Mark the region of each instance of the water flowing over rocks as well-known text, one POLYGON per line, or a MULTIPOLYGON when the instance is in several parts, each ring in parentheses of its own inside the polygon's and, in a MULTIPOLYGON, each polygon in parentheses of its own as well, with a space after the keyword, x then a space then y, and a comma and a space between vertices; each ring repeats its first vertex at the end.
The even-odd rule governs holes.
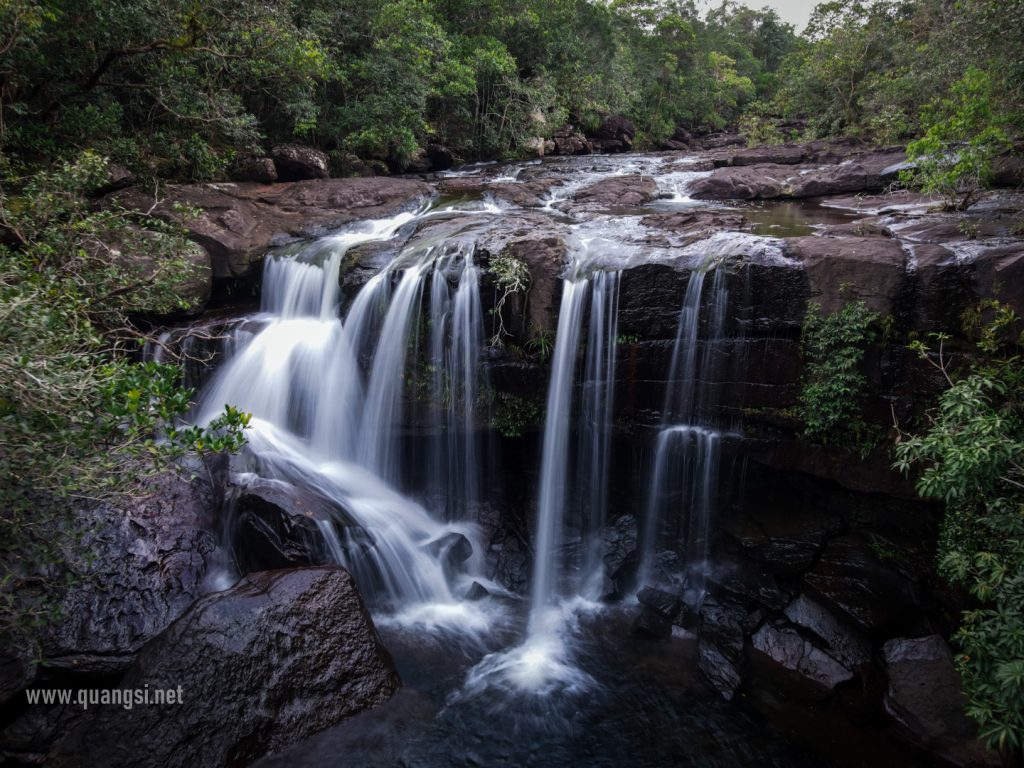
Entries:
MULTIPOLYGON (((931 572, 938 505, 917 500, 913 479, 894 473, 886 451, 856 453, 807 441, 797 413, 803 381, 802 326, 811 303, 830 313, 859 298, 887 319, 887 336, 873 345, 864 362, 866 419, 881 430, 916 417, 943 382, 905 349, 908 338, 936 330, 959 333, 961 312, 993 293, 1024 311, 1024 242, 1014 226, 1024 205, 1015 193, 1000 191, 962 213, 940 213, 929 197, 886 190, 904 159, 900 151, 869 149, 856 140, 740 149, 734 137, 677 135, 672 141, 709 148, 699 154, 605 155, 628 147, 631 127, 612 117, 593 138, 567 127, 555 133, 556 157, 510 165, 482 164, 438 171, 432 181, 380 178, 174 187, 155 213, 182 222, 213 259, 215 284, 264 271, 261 311, 228 328, 215 371, 202 377, 207 410, 231 401, 255 414, 249 449, 237 462, 227 543, 240 573, 296 566, 320 611, 312 620, 274 604, 272 624, 290 638, 308 620, 316 634, 359 615, 350 580, 309 565, 343 562, 383 621, 424 632, 429 649, 456 623, 483 660, 451 677, 460 694, 599 690, 575 650, 585 605, 616 603, 642 646, 668 655, 685 645, 704 688, 741 702, 760 680, 778 674, 821 706, 855 705, 878 716, 883 705, 912 741, 945 756, 978 748, 953 712, 959 684, 938 647, 962 601, 931 572), (532 592, 521 646, 506 646, 507 625, 487 617, 532 592), (912 690, 934 674, 942 707, 930 711, 912 690), (194 202, 205 209, 196 220, 180 219, 171 202, 194 202), (505 292, 508 270, 522 268, 527 289, 505 292), (912 650, 922 635, 938 639, 929 656, 912 650), (320 589, 344 602, 340 618, 319 596, 320 589), (331 233, 309 246, 296 240, 331 233)), ((254 757, 306 736, 351 711, 334 702, 287 738, 292 709, 277 722, 242 720, 215 742, 218 753, 254 757)), ((201 598, 190 614, 243 621, 232 606, 288 577, 252 572, 237 592, 201 598)), ((240 625, 255 658, 273 660, 244 674, 238 685, 255 687, 257 675, 276 676, 277 653, 240 625)), ((371 653, 359 665, 378 692, 358 706, 387 698, 394 681, 371 653)), ((175 629, 142 652, 173 642, 195 650, 208 638, 175 629)), ((162 674, 177 662, 144 656, 129 674, 162 674)), ((312 653, 312 670, 328 663, 317 644, 296 641, 285 649, 312 653)), ((298 677, 326 698, 312 674, 298 677)), ((239 662, 217 646, 226 669, 239 662)), ((438 170, 423 156, 416 172, 438 170)), ((144 204, 130 189, 117 199, 144 204)))
POLYGON ((58 766, 208 766, 243 765, 389 699, 400 685, 389 656, 380 644, 372 622, 359 597, 351 576, 340 568, 330 567, 256 573, 243 578, 235 587, 197 601, 178 621, 145 647, 119 684, 125 688, 182 689, 182 705, 97 708, 85 714, 49 763, 58 766))

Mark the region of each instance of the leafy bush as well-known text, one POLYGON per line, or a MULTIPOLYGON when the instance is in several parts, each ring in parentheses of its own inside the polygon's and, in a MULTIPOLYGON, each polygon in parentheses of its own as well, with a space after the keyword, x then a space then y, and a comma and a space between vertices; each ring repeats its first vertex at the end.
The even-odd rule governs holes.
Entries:
POLYGON ((94 212, 86 194, 108 178, 105 159, 87 152, 78 159, 25 180, 16 196, 0 188, 0 224, 13 245, 0 244, 0 459, 3 463, 0 507, 0 634, 24 637, 51 615, 54 602, 47 598, 58 574, 64 573, 63 548, 78 527, 71 510, 89 501, 114 500, 135 490, 144 475, 189 452, 237 450, 249 416, 230 408, 209 427, 183 427, 178 422, 190 406, 192 392, 179 387, 180 371, 172 366, 136 362, 132 354, 147 337, 130 319, 137 311, 168 312, 188 305, 179 288, 190 278, 189 245, 179 234, 163 226, 156 240, 143 225, 159 226, 148 218, 114 208, 94 212))
POLYGON ((861 414, 862 402, 867 381, 861 369, 866 347, 875 337, 874 325, 880 318, 863 301, 849 303, 835 314, 822 314, 820 305, 813 303, 809 305, 803 328, 804 384, 800 400, 800 415, 804 425, 804 434, 811 440, 844 447, 866 446, 868 429, 861 414))
POLYGON ((901 172, 901 179, 906 183, 919 187, 924 193, 941 195, 949 209, 961 210, 967 208, 990 183, 995 158, 1012 146, 1009 137, 1001 122, 1002 116, 995 102, 992 79, 986 71, 971 67, 953 87, 949 97, 941 99, 928 108, 925 121, 926 133, 907 147, 908 158, 914 163, 914 168, 901 172))
POLYGON ((956 638, 961 648, 958 664, 969 700, 968 713, 979 723, 981 734, 990 746, 1019 751, 1024 747, 1024 573, 1024 363, 1019 352, 1024 336, 1013 336, 1018 319, 1010 309, 991 301, 984 308, 991 318, 981 329, 977 358, 963 373, 954 372, 942 351, 917 342, 913 348, 940 371, 950 385, 941 396, 926 431, 918 435, 902 435, 895 449, 895 467, 904 471, 920 468, 917 489, 922 496, 944 500, 946 509, 938 555, 940 573, 956 583, 968 585, 978 604, 965 612, 956 638))

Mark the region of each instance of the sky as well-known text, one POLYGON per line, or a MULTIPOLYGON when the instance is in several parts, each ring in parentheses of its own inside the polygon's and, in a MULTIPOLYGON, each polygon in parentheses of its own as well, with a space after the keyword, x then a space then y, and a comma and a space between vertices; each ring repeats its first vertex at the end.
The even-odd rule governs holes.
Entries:
MULTIPOLYGON (((813 8, 824 0, 738 0, 743 4, 759 10, 767 5, 776 10, 782 20, 794 25, 798 33, 802 31, 808 20, 813 8)), ((714 0, 705 0, 702 4, 705 8, 719 4, 714 0)))

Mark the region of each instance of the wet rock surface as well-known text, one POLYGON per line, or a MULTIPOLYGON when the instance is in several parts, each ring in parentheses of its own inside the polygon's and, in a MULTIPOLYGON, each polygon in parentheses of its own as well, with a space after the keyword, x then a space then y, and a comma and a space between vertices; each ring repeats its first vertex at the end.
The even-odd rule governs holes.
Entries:
POLYGON ((890 684, 883 700, 886 712, 919 743, 944 755, 959 766, 996 766, 1002 764, 997 753, 987 750, 976 740, 977 728, 964 713, 965 699, 949 647, 939 635, 915 638, 900 638, 887 641, 882 651, 890 684))
POLYGON ((319 179, 279 184, 232 183, 193 185, 170 185, 163 190, 164 196, 154 209, 152 197, 136 187, 115 194, 119 204, 144 210, 152 209, 152 215, 184 226, 190 238, 205 248, 212 258, 215 279, 244 276, 257 267, 269 248, 296 240, 314 237, 358 219, 378 217, 415 204, 429 194, 430 188, 421 182, 406 179, 358 178, 354 179, 319 179), (202 212, 194 218, 176 209, 176 204, 199 208, 202 212))
POLYGON ((139 648, 177 618, 203 591, 203 581, 218 552, 213 520, 217 504, 211 487, 201 480, 167 473, 151 481, 146 496, 128 501, 122 508, 101 507, 86 513, 91 520, 80 541, 69 554, 81 576, 61 601, 62 620, 51 626, 42 637, 42 659, 47 669, 79 674, 106 673, 125 668, 139 648))
MULTIPOLYGON (((350 528, 354 525, 348 513, 337 504, 307 489, 300 488, 282 480, 246 479, 236 491, 230 532, 233 557, 240 573, 312 565, 323 565, 331 560, 317 523, 321 521, 344 528, 350 528)), ((364 530, 346 540, 364 540, 372 547, 372 537, 364 530)))
POLYGON ((828 691, 853 677, 853 673, 829 655, 804 638, 797 632, 790 628, 764 624, 752 637, 752 647, 788 671, 828 691))
POLYGON ((59 766, 216 766, 245 764, 388 700, 399 687, 398 677, 347 571, 331 567, 250 574, 230 590, 204 598, 144 649, 120 682, 124 688, 181 689, 183 704, 125 709, 105 707, 90 712, 58 747, 48 764, 59 766))

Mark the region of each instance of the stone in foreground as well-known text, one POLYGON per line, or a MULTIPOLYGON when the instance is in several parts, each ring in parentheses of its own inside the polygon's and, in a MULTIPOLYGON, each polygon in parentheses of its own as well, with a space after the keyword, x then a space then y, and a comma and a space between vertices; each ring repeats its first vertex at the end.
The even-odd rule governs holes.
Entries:
POLYGON ((389 699, 399 686, 398 677, 348 572, 336 566, 249 574, 230 590, 203 598, 152 642, 147 645, 119 684, 120 688, 182 689, 182 705, 118 707, 96 707, 58 748, 51 765, 129 766, 157 768, 245 765, 389 699))

